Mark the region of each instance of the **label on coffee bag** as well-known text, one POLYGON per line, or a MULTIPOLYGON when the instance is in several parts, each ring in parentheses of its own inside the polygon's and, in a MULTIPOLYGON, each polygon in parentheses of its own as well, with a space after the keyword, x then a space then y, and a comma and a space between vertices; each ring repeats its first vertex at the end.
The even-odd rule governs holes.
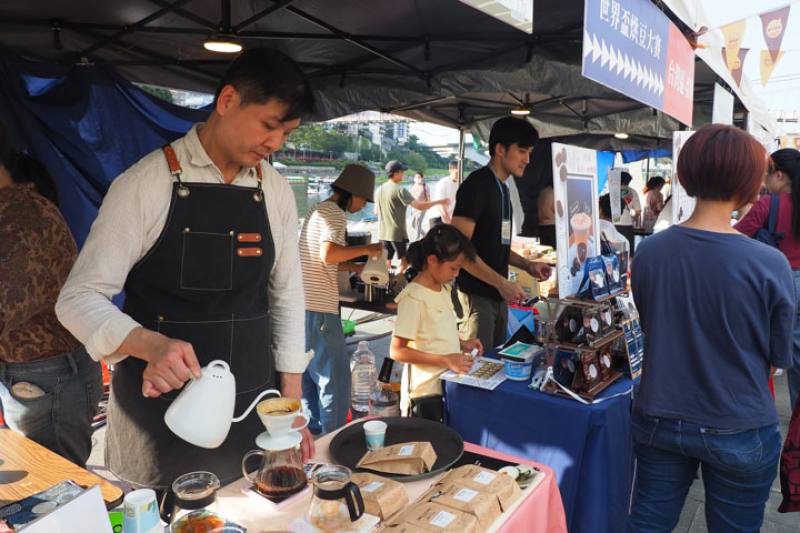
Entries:
POLYGON ((484 485, 488 485, 494 481, 496 475, 485 471, 481 471, 475 476, 474 476, 473 480, 478 483, 484 485))
POLYGON ((410 445, 402 446, 398 454, 400 456, 410 456, 414 453, 415 445, 410 445))
POLYGON ((439 511, 435 517, 429 521, 430 524, 441 528, 446 528, 452 522, 456 519, 455 515, 445 511, 439 511))
POLYGON ((360 489, 362 493, 363 492, 370 493, 374 492, 382 487, 384 484, 383 482, 375 481, 373 481, 360 489))
POLYGON ((471 489, 463 488, 454 495, 454 499, 463 502, 468 503, 474 499, 479 493, 471 489))

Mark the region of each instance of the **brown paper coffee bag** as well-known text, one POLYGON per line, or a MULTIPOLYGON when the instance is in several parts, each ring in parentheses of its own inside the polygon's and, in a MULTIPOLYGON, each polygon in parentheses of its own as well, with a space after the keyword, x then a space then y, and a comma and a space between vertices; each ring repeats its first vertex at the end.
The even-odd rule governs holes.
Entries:
POLYGON ((406 475, 417 475, 430 471, 437 459, 437 455, 432 446, 429 442, 410 442, 388 446, 376 451, 368 451, 357 464, 358 468, 387 473, 406 475))
POLYGON ((478 520, 481 531, 486 531, 502 513, 498 495, 478 491, 468 487, 464 487, 452 482, 446 482, 435 485, 419 499, 425 502, 429 501, 472 515, 478 520))
POLYGON ((505 512, 521 495, 521 490, 515 481, 508 475, 480 467, 476 465, 464 465, 447 473, 440 481, 440 483, 452 483, 462 487, 470 488, 479 492, 496 495, 499 501, 502 511, 505 512))
POLYGON ((409 504, 409 497, 402 483, 370 473, 354 473, 351 480, 358 485, 364 502, 366 513, 378 516, 384 521, 409 504))
POLYGON ((472 515, 436 503, 428 502, 415 505, 410 508, 386 524, 382 531, 389 533, 418 533, 422 532, 429 533, 438 533, 456 531, 460 533, 480 533, 481 529, 477 519, 472 515))

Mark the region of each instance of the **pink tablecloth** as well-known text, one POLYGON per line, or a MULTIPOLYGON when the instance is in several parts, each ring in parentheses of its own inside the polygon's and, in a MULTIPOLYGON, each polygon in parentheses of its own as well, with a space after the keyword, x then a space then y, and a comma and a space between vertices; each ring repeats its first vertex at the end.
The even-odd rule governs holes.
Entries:
POLYGON ((516 533, 520 532, 533 533, 567 533, 565 514, 555 475, 552 469, 547 466, 485 448, 469 443, 465 443, 465 450, 507 461, 511 461, 534 466, 546 474, 545 478, 508 518, 498 531, 504 533, 516 533))

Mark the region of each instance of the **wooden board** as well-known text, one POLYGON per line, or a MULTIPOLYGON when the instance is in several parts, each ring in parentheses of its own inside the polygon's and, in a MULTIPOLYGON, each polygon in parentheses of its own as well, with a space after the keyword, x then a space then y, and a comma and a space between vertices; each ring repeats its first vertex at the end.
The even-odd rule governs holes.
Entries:
POLYGON ((10 429, 0 429, 0 506, 20 500, 47 489, 62 481, 69 480, 88 488, 99 484, 105 504, 110 509, 120 504, 123 498, 123 491, 118 487, 90 472, 74 464, 37 443, 10 429))

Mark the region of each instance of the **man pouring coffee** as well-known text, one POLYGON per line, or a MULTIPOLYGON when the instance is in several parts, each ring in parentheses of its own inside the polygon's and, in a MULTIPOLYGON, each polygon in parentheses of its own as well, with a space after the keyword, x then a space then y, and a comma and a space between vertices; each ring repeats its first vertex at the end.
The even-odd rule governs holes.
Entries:
MULTIPOLYGON (((286 397, 301 398, 301 378, 307 364, 304 342, 303 294, 297 239, 297 217, 290 185, 264 159, 279 149, 313 103, 308 83, 297 65, 282 53, 267 49, 246 50, 235 59, 220 82, 208 122, 194 126, 186 136, 144 157, 115 180, 106 196, 81 253, 59 297, 56 312, 63 325, 85 344, 90 356, 116 364, 112 383, 106 453, 107 467, 120 478, 138 486, 166 488, 178 475, 195 470, 209 470, 225 484, 241 476, 240 461, 264 427, 254 414, 234 426, 219 449, 197 448, 173 435, 163 421, 165 411, 183 385, 213 359, 223 359, 236 378, 236 413, 241 412, 262 390, 278 387, 286 397), (124 290, 127 297, 122 312, 112 304, 111 298, 124 290)), ((303 456, 313 456, 313 441, 304 429, 303 456)))

